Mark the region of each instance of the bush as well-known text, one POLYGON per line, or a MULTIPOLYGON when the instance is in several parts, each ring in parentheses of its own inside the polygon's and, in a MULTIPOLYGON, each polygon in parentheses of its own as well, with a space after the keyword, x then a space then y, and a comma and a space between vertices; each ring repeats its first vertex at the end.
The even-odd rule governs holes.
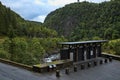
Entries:
POLYGON ((42 59, 45 52, 45 50, 40 43, 39 38, 33 38, 29 44, 29 53, 31 53, 33 55, 35 63, 39 63, 40 61, 40 59, 42 59))
POLYGON ((53 50, 56 50, 57 46, 56 43, 64 40, 64 38, 31 38, 27 39, 29 38, 24 38, 17 37, 12 39, 11 40, 7 38, 6 38, 2 44, 0 44, 0 57, 2 58, 6 58, 11 60, 17 62, 30 65, 36 64, 40 63, 40 62, 43 58, 44 54, 47 52, 49 52, 53 50))
POLYGON ((112 40, 105 44, 104 47, 105 51, 111 54, 120 55, 120 39, 116 39, 118 40, 112 40))
POLYGON ((13 54, 11 54, 12 58, 12 60, 18 62, 22 62, 24 60, 22 58, 24 57, 26 52, 27 52, 27 48, 28 48, 27 42, 25 38, 15 38, 11 41, 13 41, 12 44, 14 45, 13 48, 13 54))
POLYGON ((10 54, 9 53, 5 51, 0 49, 0 58, 9 59, 10 58, 10 54))

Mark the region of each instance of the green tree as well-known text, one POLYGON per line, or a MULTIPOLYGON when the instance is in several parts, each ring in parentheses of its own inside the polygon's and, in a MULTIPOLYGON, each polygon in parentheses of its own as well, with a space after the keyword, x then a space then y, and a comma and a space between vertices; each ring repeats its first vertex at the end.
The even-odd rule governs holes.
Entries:
POLYGON ((44 54, 45 54, 45 50, 44 49, 40 43, 39 38, 33 38, 31 41, 29 47, 30 45, 29 52, 33 55, 35 63, 39 63, 41 59, 42 59, 44 54))
POLYGON ((108 30, 107 28, 104 34, 104 38, 106 39, 110 39, 108 40, 112 39, 113 28, 112 30, 112 28, 108 28, 108 30))
POLYGON ((120 39, 115 39, 117 40, 112 40, 110 41, 106 44, 104 46, 105 51, 111 54, 118 55, 120 55, 120 39))

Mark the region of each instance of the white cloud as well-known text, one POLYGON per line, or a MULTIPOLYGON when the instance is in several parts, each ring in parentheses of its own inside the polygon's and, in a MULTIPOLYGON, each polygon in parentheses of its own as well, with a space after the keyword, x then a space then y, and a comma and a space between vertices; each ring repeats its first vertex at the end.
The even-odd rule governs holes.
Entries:
POLYGON ((40 0, 34 0, 34 3, 38 5, 45 5, 45 3, 40 0))
POLYGON ((47 15, 40 15, 30 20, 35 21, 42 22, 43 23, 46 16, 47 15))
POLYGON ((111 1, 109 0, 86 0, 90 2, 98 3, 106 1, 111 1))
POLYGON ((48 0, 48 4, 52 5, 53 6, 62 6, 69 3, 76 2, 76 0, 48 0))

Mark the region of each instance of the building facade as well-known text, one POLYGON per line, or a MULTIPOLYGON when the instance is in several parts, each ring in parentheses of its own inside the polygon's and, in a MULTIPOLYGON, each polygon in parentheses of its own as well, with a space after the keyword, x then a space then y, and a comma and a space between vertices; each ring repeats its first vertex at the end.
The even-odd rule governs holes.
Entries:
POLYGON ((75 62, 88 60, 94 58, 101 57, 102 50, 101 47, 104 42, 107 42, 107 40, 97 40, 95 41, 89 41, 75 42, 60 42, 59 44, 61 47, 60 52, 60 56, 61 60, 63 60, 70 59, 70 60, 75 62))

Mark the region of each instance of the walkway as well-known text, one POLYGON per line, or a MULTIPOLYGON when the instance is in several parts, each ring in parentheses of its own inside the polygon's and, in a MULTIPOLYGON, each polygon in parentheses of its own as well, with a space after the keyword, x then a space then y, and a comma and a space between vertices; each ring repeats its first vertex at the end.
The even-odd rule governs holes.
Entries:
POLYGON ((76 72, 70 72, 69 76, 68 74, 67 76, 62 69, 61 73, 61 77, 59 78, 58 79, 55 75, 55 73, 36 73, 25 70, 20 68, 14 67, 13 66, 1 63, 0 64, 0 80, 120 80, 120 61, 116 61, 114 60, 113 62, 107 63, 105 65, 105 63, 101 65, 94 67, 92 67, 88 69, 83 70, 79 70, 76 72))

